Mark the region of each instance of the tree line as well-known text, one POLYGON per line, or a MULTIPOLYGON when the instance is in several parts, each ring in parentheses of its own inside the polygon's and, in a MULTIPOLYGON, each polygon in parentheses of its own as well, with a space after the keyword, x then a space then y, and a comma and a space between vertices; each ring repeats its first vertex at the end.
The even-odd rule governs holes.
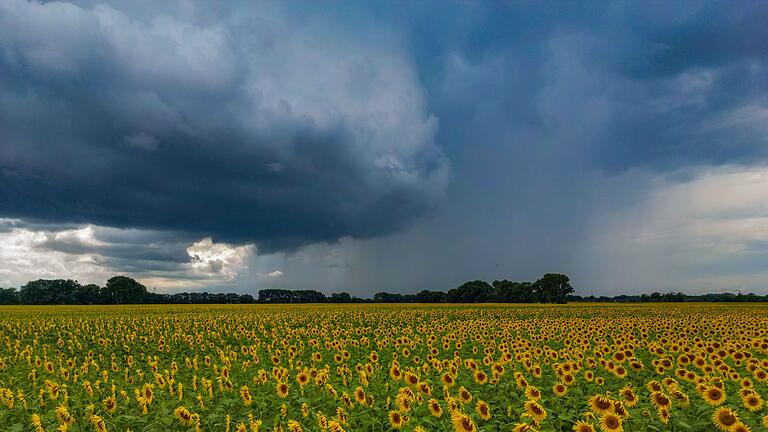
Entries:
POLYGON ((597 296, 584 296, 568 295, 568 302, 768 302, 768 295, 758 295, 754 293, 740 293, 736 294, 732 293, 713 293, 698 295, 691 295, 680 292, 670 292, 666 293, 654 292, 649 294, 645 293, 637 295, 597 296))
POLYGON ((65 305, 69 304, 92 305, 131 304, 218 304, 241 303, 255 303, 254 297, 248 294, 195 292, 191 293, 159 294, 149 292, 145 286, 132 278, 124 276, 116 276, 109 279, 103 287, 93 284, 82 285, 75 280, 67 279, 40 279, 26 283, 17 290, 13 288, 0 288, 0 304, 45 305, 65 305))
POLYGON ((447 292, 423 290, 415 294, 407 294, 380 292, 369 298, 359 298, 344 292, 329 295, 313 290, 297 290, 269 289, 259 290, 257 299, 249 294, 194 292, 185 292, 170 294, 160 294, 149 292, 145 286, 130 277, 116 276, 109 279, 103 287, 93 284, 80 285, 76 280, 54 279, 41 279, 29 282, 19 288, 0 288, 0 304, 9 305, 77 304, 90 305, 123 304, 240 304, 263 303, 554 303, 577 302, 768 302, 768 295, 763 296, 752 293, 730 293, 691 295, 679 292, 608 296, 575 296, 567 275, 549 273, 534 282, 518 282, 506 280, 496 280, 490 283, 481 280, 469 281, 447 292))
POLYGON ((249 294, 194 292, 190 293, 160 294, 149 292, 145 286, 130 277, 116 276, 109 279, 103 287, 93 284, 82 285, 72 279, 40 279, 26 283, 18 290, 14 288, 0 288, 0 304, 42 305, 46 304, 57 305, 75 304, 90 305, 131 304, 237 304, 260 303, 486 303, 490 302, 507 303, 565 303, 574 290, 567 275, 549 273, 534 282, 517 282, 506 280, 497 280, 490 283, 480 280, 466 282, 446 292, 424 290, 416 294, 404 294, 380 292, 368 299, 355 297, 345 292, 333 293, 329 296, 314 290, 263 289, 258 292, 258 299, 249 294))
POLYGON ((561 274, 549 273, 534 282, 519 282, 507 280, 496 280, 490 283, 480 280, 466 282, 458 287, 445 292, 424 290, 416 294, 404 294, 376 293, 373 298, 373 302, 398 303, 566 303, 568 295, 574 292, 568 276, 561 274))

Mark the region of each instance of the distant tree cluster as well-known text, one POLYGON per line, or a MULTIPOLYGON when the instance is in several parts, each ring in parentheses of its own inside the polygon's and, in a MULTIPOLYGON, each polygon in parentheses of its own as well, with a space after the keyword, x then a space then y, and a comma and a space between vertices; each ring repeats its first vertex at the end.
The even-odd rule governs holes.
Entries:
POLYGON ((56 279, 52 280, 42 279, 31 281, 21 287, 18 291, 14 288, 0 288, 0 304, 51 305, 81 304, 86 305, 131 304, 237 304, 260 303, 361 303, 369 302, 384 303, 485 303, 489 302, 510 303, 565 303, 573 290, 567 275, 550 273, 533 282, 515 282, 507 280, 497 280, 490 284, 482 280, 470 281, 446 292, 425 290, 415 294, 394 294, 383 292, 378 293, 371 299, 357 298, 345 292, 333 293, 329 296, 314 290, 294 290, 272 289, 259 290, 258 299, 248 294, 194 292, 190 293, 162 294, 150 293, 145 286, 133 279, 125 276, 116 276, 109 279, 104 287, 93 284, 82 285, 74 280, 56 279))
POLYGON ((481 280, 470 281, 446 292, 425 290, 415 294, 393 294, 382 292, 374 295, 373 301, 385 303, 526 303, 566 303, 569 294, 574 292, 568 276, 561 274, 547 273, 535 282, 518 282, 506 280, 496 280, 491 284, 481 280))
POLYGON ((725 293, 696 295, 690 295, 680 292, 660 293, 656 291, 650 294, 607 296, 587 296, 585 297, 572 295, 568 296, 568 301, 575 302, 768 302, 768 296, 763 296, 752 293, 742 294, 725 293))
POLYGON ((57 279, 51 280, 41 279, 29 282, 20 288, 0 288, 0 305, 23 304, 27 305, 60 304, 104 305, 111 304, 205 304, 298 303, 552 303, 579 302, 768 302, 768 296, 761 296, 753 293, 741 294, 725 293, 717 294, 689 295, 679 292, 608 296, 576 296, 567 275, 550 273, 533 282, 518 282, 506 280, 495 280, 490 284, 481 280, 469 281, 447 292, 424 290, 415 294, 405 294, 381 292, 368 299, 355 297, 345 292, 333 293, 329 296, 314 290, 298 290, 270 289, 260 290, 257 299, 248 294, 193 292, 189 293, 159 294, 148 292, 146 287, 134 279, 124 276, 116 276, 109 279, 103 287, 93 284, 82 285, 74 280, 57 279))
POLYGON ((134 279, 124 276, 116 276, 109 279, 104 287, 93 284, 82 285, 74 280, 56 279, 52 280, 42 279, 31 281, 21 287, 18 291, 14 288, 0 288, 0 304, 9 305, 15 304, 34 305, 63 305, 70 304, 93 305, 126 304, 191 304, 254 303, 254 297, 247 294, 243 295, 231 293, 226 294, 192 293, 158 294, 148 292, 146 287, 134 279))
POLYGON ((257 303, 361 303, 369 300, 351 296, 350 294, 345 292, 339 293, 334 293, 329 297, 322 293, 314 290, 295 290, 273 289, 259 290, 257 303))

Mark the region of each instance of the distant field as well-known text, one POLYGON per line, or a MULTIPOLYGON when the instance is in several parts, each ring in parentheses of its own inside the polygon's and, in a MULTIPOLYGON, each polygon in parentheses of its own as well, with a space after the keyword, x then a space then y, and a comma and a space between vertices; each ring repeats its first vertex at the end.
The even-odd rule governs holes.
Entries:
POLYGON ((661 431, 764 430, 766 410, 762 398, 768 391, 768 308, 761 304, 699 304, 455 305, 320 305, 84 306, 0 307, 0 423, 3 431, 195 431, 383 431, 393 429, 423 431, 562 431, 661 431))

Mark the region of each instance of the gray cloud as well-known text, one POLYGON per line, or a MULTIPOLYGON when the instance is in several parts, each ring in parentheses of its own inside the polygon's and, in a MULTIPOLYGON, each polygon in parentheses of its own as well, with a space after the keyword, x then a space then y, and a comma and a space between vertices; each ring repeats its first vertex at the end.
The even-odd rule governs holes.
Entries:
MULTIPOLYGON (((179 270, 190 244, 208 236, 236 244, 257 242, 259 254, 248 255, 248 268, 230 282, 244 292, 263 287, 313 288, 367 295, 378 290, 447 289, 469 278, 534 278, 546 271, 569 272, 581 293, 727 286, 759 287, 761 239, 710 255, 699 246, 709 238, 698 231, 678 230, 675 245, 662 241, 636 246, 639 234, 662 235, 666 226, 659 223, 654 198, 687 183, 698 185, 718 166, 749 174, 767 163, 768 77, 768 33, 762 30, 768 11, 764 2, 743 2, 738 9, 727 2, 559 3, 514 3, 418 2, 394 8, 376 4, 272 4, 230 3, 225 7, 136 1, 105 6, 90 2, 46 5, 6 2, 0 9, 0 212, 24 218, 19 224, 60 224, 61 230, 95 222, 102 247, 53 242, 39 246, 71 255, 95 253, 114 268, 163 272, 163 277, 208 277, 179 270), (145 228, 136 230, 109 230, 101 225, 145 228), (668 279, 644 278, 656 269, 668 279), (279 269, 281 277, 262 277, 279 269)), ((714 240, 727 247, 740 232, 731 226, 749 220, 742 214, 723 215, 723 237, 714 240)), ((745 195, 747 206, 740 211, 763 217, 761 206, 745 195)), ((681 205, 695 227, 699 213, 681 205)), ((200 269, 218 270, 215 256, 200 269)))
POLYGON ((190 239, 181 234, 150 230, 122 229, 90 225, 67 227, 30 224, 17 220, 0 218, 0 285, 20 285, 29 280, 40 278, 68 278, 77 279, 84 283, 103 284, 105 280, 116 274, 129 274, 141 280, 150 287, 163 290, 200 289, 220 288, 229 284, 248 268, 248 259, 256 249, 252 244, 236 245, 212 241, 210 238, 190 239))
POLYGON ((258 10, 247 16, 231 15, 216 23, 200 23, 190 16, 145 16, 106 5, 83 7, 70 4, 11 1, 0 6, 0 126, 5 132, 0 158, 0 212, 6 216, 207 233, 234 240, 258 241, 263 249, 293 247, 317 241, 333 241, 342 236, 370 237, 396 231, 435 205, 447 180, 447 164, 433 138, 438 125, 422 101, 421 88, 406 56, 364 44, 328 45, 321 33, 296 31, 280 18, 261 17, 258 10))

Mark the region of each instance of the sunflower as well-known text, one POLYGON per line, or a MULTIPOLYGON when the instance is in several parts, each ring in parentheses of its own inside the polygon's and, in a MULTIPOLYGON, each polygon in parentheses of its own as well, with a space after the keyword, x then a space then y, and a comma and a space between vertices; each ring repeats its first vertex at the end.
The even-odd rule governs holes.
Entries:
POLYGON ((624 405, 631 408, 637 405, 638 401, 636 396, 633 391, 631 386, 627 385, 618 392, 623 397, 624 405))
POLYGON ((751 432, 751 428, 743 423, 739 422, 731 428, 729 432, 751 432))
POLYGON ((287 383, 282 382, 278 382, 276 385, 276 389, 277 395, 281 398, 285 399, 287 397, 289 389, 287 383))
POLYGON ((572 429, 575 432, 595 432, 595 430, 594 426, 590 424, 580 420, 581 421, 577 421, 574 425, 572 429))
POLYGON ((648 388, 649 392, 659 392, 663 390, 663 386, 659 382, 655 380, 650 380, 646 385, 647 389, 648 388))
POLYGON ((75 423, 75 418, 71 416, 66 406, 60 405, 55 411, 56 416, 62 424, 66 424, 66 425, 70 426, 75 423))
POLYGON ((602 416, 600 420, 600 427, 603 432, 623 432, 622 421, 620 417, 615 414, 611 412, 605 412, 602 416))
POLYGON ((405 382, 410 385, 414 386, 418 384, 420 380, 419 376, 415 374, 410 372, 406 372, 405 375, 405 382))
POLYGON ((177 418, 183 425, 187 426, 191 425, 192 421, 192 414, 185 406, 181 406, 174 409, 174 414, 177 418))
POLYGON ((141 391, 144 399, 147 405, 151 404, 154 398, 153 385, 147 383, 145 384, 144 384, 141 391))
POLYGON ((430 399, 428 403, 428 408, 432 416, 440 418, 439 417, 443 414, 443 410, 439 402, 435 399, 430 399))
POLYGON ((449 373, 445 372, 441 377, 441 380, 442 384, 448 387, 452 386, 454 384, 455 380, 453 376, 449 373))
POLYGON ((528 386, 528 383, 524 376, 521 373, 517 372, 514 375, 516 383, 518 387, 518 388, 522 389, 528 386))
POLYGON ((410 398, 405 394, 401 393, 397 395, 396 399, 396 403, 398 406, 400 412, 406 413, 410 411, 411 409, 411 402, 410 398))
POLYGON ((359 386, 358 386, 355 391, 354 393, 354 397, 357 402, 361 404, 365 404, 366 398, 366 396, 363 388, 359 386))
POLYGON ((536 401, 540 400, 541 396, 541 393, 536 386, 527 386, 525 392, 525 396, 529 399, 536 400, 536 401))
POLYGON ((768 378, 768 373, 761 369, 756 369, 753 373, 753 377, 757 380, 761 382, 765 382, 768 378))
POLYGON ((667 395, 660 391, 655 391, 650 395, 651 403, 658 409, 664 408, 669 409, 671 406, 671 399, 667 395))
POLYGON ((625 378, 627 375, 627 371, 624 367, 620 366, 617 366, 613 371, 616 377, 617 376, 619 378, 625 378))
POLYGON ((564 397, 567 392, 567 388, 564 384, 560 383, 558 383, 553 386, 552 390, 555 395, 559 397, 564 397))
POLYGON ((537 425, 547 417, 546 411, 537 401, 533 400, 527 400, 524 404, 525 411, 524 415, 532 419, 537 425))
POLYGON ((688 395, 678 389, 674 389, 672 392, 672 395, 679 406, 680 405, 681 407, 685 407, 689 406, 690 401, 688 395))
POLYGON ((117 407, 116 400, 115 396, 113 395, 108 397, 102 401, 105 411, 109 413, 110 414, 114 414, 115 411, 117 407))
POLYGON ((390 426, 394 429, 401 429, 405 423, 405 419, 403 415, 396 411, 389 411, 389 420, 390 426))
POLYGON ((517 423, 514 428, 512 432, 535 432, 537 431, 533 427, 526 423, 517 423))
POLYGON ((93 425, 97 432, 107 432, 106 424, 105 424, 103 419, 100 416, 96 415, 91 415, 89 419, 92 425, 93 425))
POLYGON ((336 412, 336 419, 342 424, 347 424, 347 421, 348 417, 346 411, 342 408, 344 407, 337 407, 336 412))
POLYGON ((248 387, 244 385, 240 389, 240 395, 244 405, 246 406, 250 406, 252 402, 252 397, 250 391, 248 387))
POLYGON ((390 377, 394 380, 396 381, 401 379, 402 377, 402 373, 397 365, 392 365, 390 368, 390 377))
POLYGON ((702 394, 702 396, 707 403, 714 406, 718 406, 724 402, 726 398, 723 390, 715 386, 711 386, 706 388, 702 394))
POLYGON ((721 407, 715 411, 712 417, 713 424, 719 429, 726 432, 730 431, 736 424, 740 422, 738 415, 734 411, 729 408, 725 407, 721 407))
POLYGON ((487 383, 488 379, 488 376, 482 371, 478 369, 479 370, 476 370, 474 374, 474 378, 475 382, 479 384, 483 384, 487 383))
POLYGON ((664 424, 668 424, 671 414, 669 409, 664 407, 658 409, 658 417, 660 421, 664 424))
POLYGON ((505 369, 503 365, 499 363, 495 363, 492 367, 492 373, 497 377, 501 376, 504 373, 505 369))
POLYGON ((328 420, 326 416, 321 412, 319 412, 319 411, 315 413, 317 424, 320 428, 322 430, 324 430, 328 428, 328 420))
POLYGON ((453 425, 456 432, 474 432, 477 430, 475 424, 469 416, 458 411, 454 411, 451 415, 451 421, 453 425))
POLYGON ((456 398, 452 397, 449 395, 446 396, 446 401, 448 405, 449 411, 452 412, 456 410, 460 409, 461 405, 459 403, 456 398))
POLYGON ((309 378, 308 374, 302 371, 298 375, 297 373, 296 379, 297 383, 302 387, 303 387, 308 383, 309 379, 309 378))
POLYGON ((60 388, 57 384, 52 384, 48 386, 50 398, 54 400, 58 399, 60 392, 60 388))
POLYGON ((465 404, 469 403, 472 399, 472 395, 471 394, 464 386, 460 387, 458 392, 459 396, 461 402, 465 404))
POLYGON ((491 419, 491 414, 489 405, 485 402, 481 400, 478 399, 476 406, 476 410, 477 414, 484 420, 487 421, 491 419))
POLYGON ((613 401, 613 412, 617 415, 622 418, 627 419, 631 416, 630 415, 629 413, 622 402, 618 401, 613 401))
POLYGON ((613 405, 611 402, 611 400, 604 396, 598 394, 591 397, 589 400, 590 407, 593 412, 599 415, 609 412, 613 411, 613 405))
POLYGON ((763 406, 763 402, 760 396, 756 393, 752 393, 742 399, 744 405, 749 411, 754 412, 759 411, 763 406))
POLYGON ((44 432, 45 430, 43 427, 41 417, 37 414, 32 414, 31 418, 31 422, 34 427, 36 432, 44 432))
POLYGON ((755 390, 754 390, 750 388, 743 388, 738 392, 739 396, 743 399, 751 395, 756 393, 755 390))
MULTIPOLYGON (((326 384, 326 389, 331 397, 335 399, 338 397, 338 393, 335 389, 331 384, 326 384)), ((287 394, 288 389, 287 388, 287 384, 285 387, 285 393, 287 394)))

